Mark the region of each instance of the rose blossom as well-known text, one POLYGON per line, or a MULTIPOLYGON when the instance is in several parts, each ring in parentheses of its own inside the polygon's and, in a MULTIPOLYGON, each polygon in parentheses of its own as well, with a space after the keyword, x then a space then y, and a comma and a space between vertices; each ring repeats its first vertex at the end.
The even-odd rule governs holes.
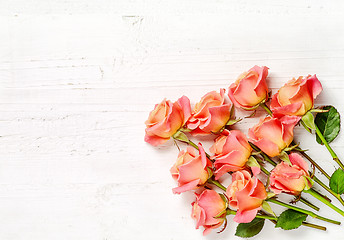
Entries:
POLYGON ((213 190, 205 190, 200 194, 195 193, 196 197, 196 201, 192 203, 192 218, 197 221, 196 228, 197 230, 201 225, 206 229, 203 231, 203 235, 206 235, 211 232, 211 230, 219 227, 223 224, 225 216, 222 218, 214 218, 216 217, 227 208, 226 204, 217 192, 213 190))
POLYGON ((230 110, 232 105, 229 100, 224 93, 224 89, 221 89, 219 93, 215 91, 210 92, 205 95, 201 98, 201 101, 196 104, 192 112, 192 115, 187 123, 187 127, 191 130, 191 134, 195 135, 200 134, 207 134, 220 131, 226 124, 230 118, 230 110))
POLYGON ((302 116, 308 111, 313 108, 314 103, 314 99, 319 95, 322 90, 322 86, 316 75, 310 75, 305 78, 301 77, 297 79, 294 78, 286 83, 284 86, 279 89, 277 93, 273 95, 271 102, 271 109, 274 115, 277 116, 289 115, 302 116))
POLYGON ((173 188, 173 193, 178 194, 187 191, 195 189, 204 184, 208 180, 209 176, 208 168, 212 167, 210 160, 206 156, 205 152, 201 144, 198 144, 199 150, 199 154, 196 154, 196 152, 192 147, 188 147, 186 152, 184 151, 180 151, 176 162, 170 171, 173 177, 178 183, 178 187, 173 188))
POLYGON ((150 112, 148 119, 145 123, 146 125, 145 136, 144 140, 154 146, 160 145, 166 141, 180 129, 186 122, 189 118, 191 114, 191 109, 189 100, 185 95, 173 103, 169 100, 164 99, 161 103, 156 105, 153 111, 150 112))
POLYGON ((236 214, 233 220, 239 223, 247 223, 252 221, 255 217, 257 213, 261 208, 263 201, 267 198, 267 193, 264 186, 262 182, 256 178, 252 178, 249 172, 245 170, 241 170, 243 171, 238 171, 232 174, 232 182, 226 190, 226 194, 229 200, 229 206, 235 209, 238 209, 236 214))
POLYGON ((215 139, 215 143, 213 145, 210 149, 210 152, 214 154, 213 158, 215 159, 214 165, 216 169, 215 173, 216 179, 220 178, 224 174, 230 171, 237 171, 242 169, 250 156, 252 151, 251 147, 247 140, 246 136, 241 132, 239 130, 235 130, 229 131, 225 129, 220 136, 215 139))
POLYGON ((269 91, 266 82, 266 78, 268 74, 268 68, 264 66, 263 67, 255 66, 247 72, 242 73, 239 77, 234 83, 230 85, 228 93, 229 97, 236 107, 247 108, 252 108, 256 106, 263 101, 267 100, 269 91))
POLYGON ((270 177, 270 188, 274 193, 278 194, 282 192, 289 193, 294 195, 298 195, 306 187, 311 187, 312 185, 306 177, 309 177, 308 170, 308 164, 303 160, 301 156, 296 153, 292 153, 288 156, 292 165, 287 164, 289 163, 283 162, 279 163, 272 171, 270 177))
POLYGON ((299 117, 293 116, 285 116, 279 119, 275 118, 269 116, 261 119, 259 123, 253 127, 249 129, 248 135, 249 135, 251 141, 260 148, 263 152, 272 157, 279 155, 284 148, 288 147, 293 140, 293 131, 294 127, 297 123, 299 121, 299 117))

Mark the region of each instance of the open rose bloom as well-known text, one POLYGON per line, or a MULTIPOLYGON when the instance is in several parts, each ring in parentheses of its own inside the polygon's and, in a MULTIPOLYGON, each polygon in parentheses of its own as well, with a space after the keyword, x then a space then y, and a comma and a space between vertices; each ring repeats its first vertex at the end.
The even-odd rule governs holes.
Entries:
POLYGON ((261 181, 254 177, 252 179, 249 172, 245 170, 241 170, 243 171, 238 171, 232 174, 232 183, 227 187, 226 194, 229 200, 229 206, 238 210, 233 220, 239 223, 246 223, 250 222, 254 219, 257 214, 258 210, 262 209, 262 203, 267 197, 267 193, 265 187, 261 181))
POLYGON ((212 166, 211 162, 207 158, 205 154, 204 150, 201 144, 199 144, 199 153, 196 153, 195 149, 188 147, 186 152, 184 151, 180 151, 178 158, 176 162, 170 171, 173 177, 178 183, 178 187, 173 188, 173 193, 178 194, 182 193, 187 191, 196 189, 207 181, 209 177, 209 172, 208 168, 211 168, 212 166))
POLYGON ((309 175, 308 170, 308 164, 303 160, 301 156, 296 153, 292 153, 288 156, 292 165, 290 165, 286 162, 282 162, 277 165, 271 173, 270 178, 270 188, 274 193, 278 194, 283 192, 295 195, 299 195, 305 188, 309 188, 313 185, 308 179, 309 175))
POLYGON ((310 76, 310 75, 305 78, 301 77, 295 79, 295 78, 286 83, 284 86, 279 89, 277 93, 273 95, 271 102, 271 109, 274 115, 278 117, 285 115, 304 116, 314 105, 314 99, 320 94, 322 90, 322 86, 316 75, 310 76))
POLYGON ((215 139, 215 142, 211 148, 210 147, 210 152, 214 154, 213 159, 215 159, 214 165, 216 169, 215 173, 216 179, 220 178, 223 175, 228 172, 242 170, 251 154, 252 149, 246 137, 243 133, 238 130, 229 131, 225 129, 220 136, 215 139))
POLYGON ((251 141, 261 149, 265 153, 271 157, 278 156, 284 148, 288 147, 293 140, 293 131, 294 127, 297 123, 299 121, 299 117, 293 116, 286 116, 279 119, 268 116, 270 117, 262 118, 258 124, 251 128, 250 128, 248 133, 251 141))
POLYGON ((264 66, 263 67, 255 66, 248 71, 242 74, 239 77, 234 83, 230 85, 228 92, 229 97, 236 107, 240 107, 246 109, 248 109, 259 106, 257 105, 267 100, 269 91, 266 83, 266 79, 268 74, 268 68, 264 66))
POLYGON ((201 101, 196 104, 192 111, 192 115, 187 123, 187 127, 191 130, 191 134, 195 135, 200 134, 207 134, 219 132, 226 124, 230 118, 230 112, 232 105, 228 98, 224 93, 224 89, 221 89, 219 93, 215 91, 210 92, 205 95, 201 98, 201 101))
POLYGON ((225 210, 227 206, 224 201, 216 191, 212 190, 205 190, 200 194, 195 193, 196 197, 196 201, 192 203, 192 218, 197 221, 196 226, 196 230, 202 225, 205 229, 202 235, 206 235, 211 232, 211 230, 219 227, 223 224, 225 216, 222 218, 215 218, 225 210))
POLYGON ((154 146, 160 145, 166 141, 178 131, 184 125, 191 115, 191 111, 190 102, 187 97, 183 96, 177 101, 173 103, 169 100, 164 99, 161 103, 156 105, 153 111, 150 112, 148 119, 145 123, 146 125, 145 136, 144 140, 154 146))

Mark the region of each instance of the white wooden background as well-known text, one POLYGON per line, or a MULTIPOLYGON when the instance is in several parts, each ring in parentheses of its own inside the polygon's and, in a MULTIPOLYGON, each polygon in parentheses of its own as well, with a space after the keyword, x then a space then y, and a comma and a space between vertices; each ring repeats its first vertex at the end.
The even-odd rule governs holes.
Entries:
MULTIPOLYGON (((173 195, 171 189, 175 184, 168 171, 174 162, 178 151, 171 141, 158 149, 143 142, 145 120, 153 106, 165 97, 174 100, 186 93, 194 104, 206 92, 228 87, 240 73, 256 65, 267 65, 270 69, 269 85, 274 91, 293 76, 317 74, 325 90, 316 101, 317 105, 334 104, 344 117, 344 30, 344 1, 297 0, 293 1, 274 0, 270 1, 223 0, 211 1, 200 0, 180 1, 142 0, 45 0, 0 0, 0 240, 81 239, 85 240, 162 239, 239 239, 233 236, 236 224, 230 222, 227 230, 220 235, 215 232, 204 238, 201 230, 194 230, 195 222, 190 218, 192 194, 173 195)), ((256 239, 290 239, 299 237, 303 239, 341 239, 344 233, 343 226, 323 225, 329 227, 327 232, 302 228, 292 231, 276 230, 270 222, 266 222, 266 227, 256 239)), ((324 147, 317 145, 311 135, 298 127, 295 137, 329 173, 336 169, 324 147)), ((342 134, 332 145, 344 160, 344 138, 342 134)), ((319 203, 321 214, 344 222, 343 218, 319 203)), ((235 127, 246 131, 259 119, 246 119, 235 127)), ((310 220, 318 224, 323 222, 310 220)))

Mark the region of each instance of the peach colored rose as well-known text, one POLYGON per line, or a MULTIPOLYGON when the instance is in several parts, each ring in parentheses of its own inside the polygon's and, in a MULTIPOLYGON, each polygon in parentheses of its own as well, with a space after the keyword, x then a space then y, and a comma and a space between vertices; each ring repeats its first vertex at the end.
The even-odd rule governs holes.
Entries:
POLYGON ((268 74, 268 68, 264 66, 263 67, 255 66, 247 72, 245 72, 239 76, 235 83, 231 84, 229 88, 228 95, 229 97, 236 107, 246 108, 252 108, 256 106, 263 101, 267 100, 269 91, 266 83, 266 79, 268 74))
POLYGON ((207 134, 220 131, 226 124, 230 118, 230 110, 232 105, 229 100, 224 93, 224 89, 221 89, 219 93, 215 91, 210 92, 205 95, 201 98, 201 101, 196 104, 192 112, 192 115, 187 123, 187 127, 191 130, 191 134, 195 135, 200 134, 207 134))
POLYGON ((169 100, 164 99, 161 103, 156 105, 153 111, 150 112, 148 120, 145 123, 146 125, 145 136, 144 140, 154 146, 160 145, 166 141, 180 129, 186 122, 189 118, 191 114, 190 100, 185 96, 184 96, 177 101, 173 103, 169 100))
POLYGON ((303 160, 301 156, 296 153, 292 153, 288 156, 292 165, 290 166, 288 163, 284 162, 279 163, 272 171, 270 177, 270 188, 274 193, 278 194, 282 192, 289 193, 294 195, 298 195, 302 191, 303 191, 306 186, 311 187, 312 185, 306 177, 309 177, 308 170, 308 164, 303 160))
POLYGON ((205 190, 200 194, 195 193, 196 197, 196 201, 192 203, 192 218, 197 221, 196 228, 197 230, 201 225, 206 229, 203 231, 203 235, 206 235, 211 232, 211 230, 219 227, 224 223, 225 213, 223 218, 214 218, 217 216, 227 208, 226 204, 217 192, 213 190, 205 190))
POLYGON ((215 159, 214 165, 216 170, 215 173, 216 179, 220 178, 224 174, 231 171, 235 171, 242 170, 251 154, 252 149, 246 137, 243 133, 238 130, 233 130, 229 131, 225 129, 220 136, 215 139, 215 143, 213 145, 210 149, 210 152, 214 154, 213 159, 215 159))
POLYGON ((209 176, 208 168, 211 169, 212 165, 209 159, 207 159, 205 152, 201 144, 198 144, 199 150, 199 155, 192 147, 188 147, 186 152, 184 151, 180 151, 178 158, 176 162, 170 171, 173 177, 178 183, 178 187, 173 188, 173 193, 178 194, 187 191, 195 189, 204 184, 208 180, 209 176))
POLYGON ((236 214, 233 220, 239 223, 247 223, 252 221, 255 217, 257 213, 261 208, 263 202, 267 197, 267 193, 263 184, 261 181, 254 177, 252 179, 249 172, 245 170, 241 170, 243 171, 238 171, 232 174, 232 182, 226 190, 226 194, 229 200, 229 206, 235 209, 238 209, 236 214))
POLYGON ((269 116, 263 119, 261 119, 259 123, 253 127, 249 129, 248 135, 249 135, 251 141, 260 148, 263 152, 272 157, 279 155, 284 148, 288 147, 293 140, 293 130, 295 125, 296 125, 300 118, 295 116, 285 116, 279 119, 275 118, 269 116))
POLYGON ((322 86, 316 75, 310 75, 305 78, 301 77, 297 79, 294 78, 288 82, 282 87, 278 91, 277 93, 273 95, 271 102, 271 109, 274 115, 278 117, 285 115, 289 115, 302 116, 308 111, 313 108, 314 103, 314 99, 320 94, 322 90, 322 86))

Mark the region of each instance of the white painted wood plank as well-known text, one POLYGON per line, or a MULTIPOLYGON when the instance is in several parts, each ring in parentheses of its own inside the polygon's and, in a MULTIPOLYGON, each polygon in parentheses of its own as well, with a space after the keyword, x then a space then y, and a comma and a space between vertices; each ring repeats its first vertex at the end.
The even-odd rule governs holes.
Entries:
MULTIPOLYGON (((0 239, 173 239, 204 239, 190 217, 192 194, 173 195, 171 189, 175 184, 168 172, 178 152, 171 142, 156 149, 143 142, 144 122, 155 103, 166 97, 173 100, 186 93, 194 103, 207 92, 227 87, 242 72, 255 65, 267 65, 270 69, 269 85, 274 92, 291 77, 316 73, 323 84, 324 91, 317 100, 316 105, 334 104, 344 116, 343 92, 344 38, 343 1, 238 1, 165 1, 147 0, 143 1, 109 0, 91 1, 79 0, 57 1, 14 0, 0 2, 0 229, 0 239)), ((338 239, 344 234, 341 227, 327 225, 328 231, 324 233, 303 228, 285 233, 266 222, 266 227, 256 239, 288 239, 300 237, 304 239, 338 239)), ((296 138, 325 169, 332 171, 336 168, 325 149, 316 144, 312 136, 297 127, 296 138)), ((230 224, 227 230, 220 235, 213 233, 205 239, 234 239, 235 224, 230 224)), ((344 160, 344 138, 342 134, 331 144, 344 160)), ((235 127, 246 132, 249 127, 256 123, 257 119, 245 119, 235 127)), ((341 219, 320 204, 321 214, 341 219)), ((204 146, 212 144, 209 139, 204 146)))

